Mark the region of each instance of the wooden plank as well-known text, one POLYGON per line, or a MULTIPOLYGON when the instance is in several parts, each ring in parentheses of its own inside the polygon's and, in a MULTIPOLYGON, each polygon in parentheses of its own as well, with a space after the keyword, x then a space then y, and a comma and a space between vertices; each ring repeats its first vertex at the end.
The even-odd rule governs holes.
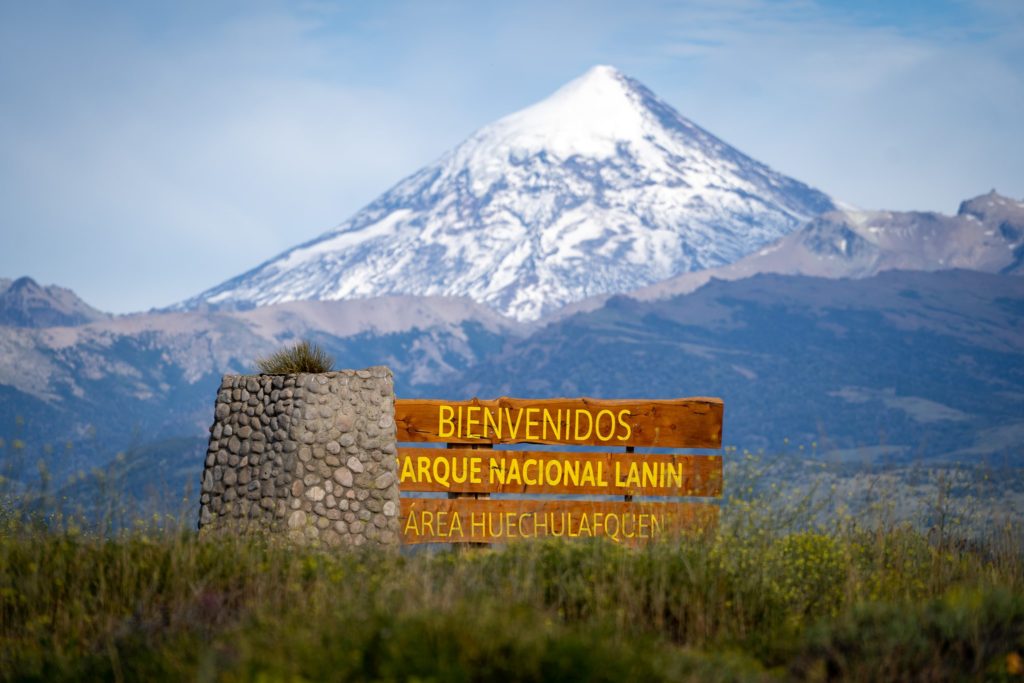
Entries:
POLYGON ((618 543, 634 544, 660 539, 666 539, 684 533, 700 533, 713 529, 717 522, 718 505, 704 503, 661 503, 591 502, 563 500, 496 500, 412 498, 401 498, 400 525, 403 543, 482 543, 505 542, 542 537, 586 538, 604 537, 618 543))
POLYGON ((720 399, 699 397, 667 400, 603 400, 586 398, 520 399, 503 397, 495 400, 450 401, 429 399, 399 399, 394 403, 398 442, 436 442, 469 444, 492 443, 527 443, 680 448, 720 448, 722 436, 723 403, 720 399))
POLYGON ((431 448, 398 448, 399 487, 402 492, 568 494, 589 494, 667 496, 720 496, 722 492, 722 456, 584 452, 516 451, 462 448, 447 449, 431 448))

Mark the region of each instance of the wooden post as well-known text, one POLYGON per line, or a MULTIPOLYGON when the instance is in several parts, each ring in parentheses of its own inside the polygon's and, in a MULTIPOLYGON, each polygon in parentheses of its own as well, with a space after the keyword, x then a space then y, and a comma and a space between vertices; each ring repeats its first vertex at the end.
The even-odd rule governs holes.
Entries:
MULTIPOLYGON (((447 495, 449 499, 467 498, 478 499, 490 499, 490 492, 453 492, 449 491, 447 495)), ((447 443, 447 449, 462 448, 469 448, 473 450, 483 449, 492 449, 491 444, 473 444, 468 446, 464 444, 457 444, 447 443)), ((482 542, 478 543, 467 543, 462 547, 472 547, 477 548, 490 546, 482 542)))
MULTIPOLYGON (((447 495, 449 499, 465 498, 480 499, 490 499, 490 492, 453 492, 449 491, 447 495)), ((472 445, 448 443, 446 447, 450 450, 453 449, 464 449, 468 448, 473 450, 484 449, 492 449, 491 444, 472 444, 472 445)))
MULTIPOLYGON (((625 453, 634 453, 636 449, 632 446, 625 446, 625 453)), ((634 495, 628 494, 624 496, 624 501, 628 502, 632 502, 634 495)))

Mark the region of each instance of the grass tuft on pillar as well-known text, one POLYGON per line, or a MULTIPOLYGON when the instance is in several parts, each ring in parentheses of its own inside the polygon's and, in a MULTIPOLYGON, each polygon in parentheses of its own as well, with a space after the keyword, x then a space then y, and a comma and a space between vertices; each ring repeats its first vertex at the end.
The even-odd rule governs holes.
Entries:
POLYGON ((330 372, 334 370, 334 361, 323 349, 307 340, 300 340, 293 345, 278 351, 267 357, 255 360, 256 367, 260 373, 265 374, 277 375, 303 373, 319 373, 330 372))

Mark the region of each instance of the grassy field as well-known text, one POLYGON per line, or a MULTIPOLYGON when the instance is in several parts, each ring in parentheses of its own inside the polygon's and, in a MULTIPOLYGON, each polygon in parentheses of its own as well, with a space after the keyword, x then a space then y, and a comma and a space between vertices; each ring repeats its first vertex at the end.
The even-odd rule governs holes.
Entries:
POLYGON ((412 553, 302 551, 250 538, 200 538, 169 520, 154 520, 119 533, 85 533, 68 520, 27 518, 8 506, 0 537, 0 678, 11 680, 439 681, 600 680, 1014 680, 1024 669, 1024 558, 1015 524, 991 524, 985 537, 960 540, 953 529, 918 529, 877 516, 832 516, 828 525, 800 523, 813 516, 806 506, 731 500, 717 534, 632 550, 601 542, 525 542, 505 548, 412 553))

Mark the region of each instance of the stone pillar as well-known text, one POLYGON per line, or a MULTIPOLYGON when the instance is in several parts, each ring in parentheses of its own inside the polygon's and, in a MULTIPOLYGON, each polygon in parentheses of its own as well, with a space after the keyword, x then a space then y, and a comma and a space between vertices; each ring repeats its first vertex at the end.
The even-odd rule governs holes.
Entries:
POLYGON ((222 529, 278 534, 299 542, 333 546, 373 544, 397 546, 399 498, 395 433, 393 377, 389 369, 382 366, 359 370, 346 370, 317 374, 224 376, 218 394, 201 489, 199 531, 222 529))

